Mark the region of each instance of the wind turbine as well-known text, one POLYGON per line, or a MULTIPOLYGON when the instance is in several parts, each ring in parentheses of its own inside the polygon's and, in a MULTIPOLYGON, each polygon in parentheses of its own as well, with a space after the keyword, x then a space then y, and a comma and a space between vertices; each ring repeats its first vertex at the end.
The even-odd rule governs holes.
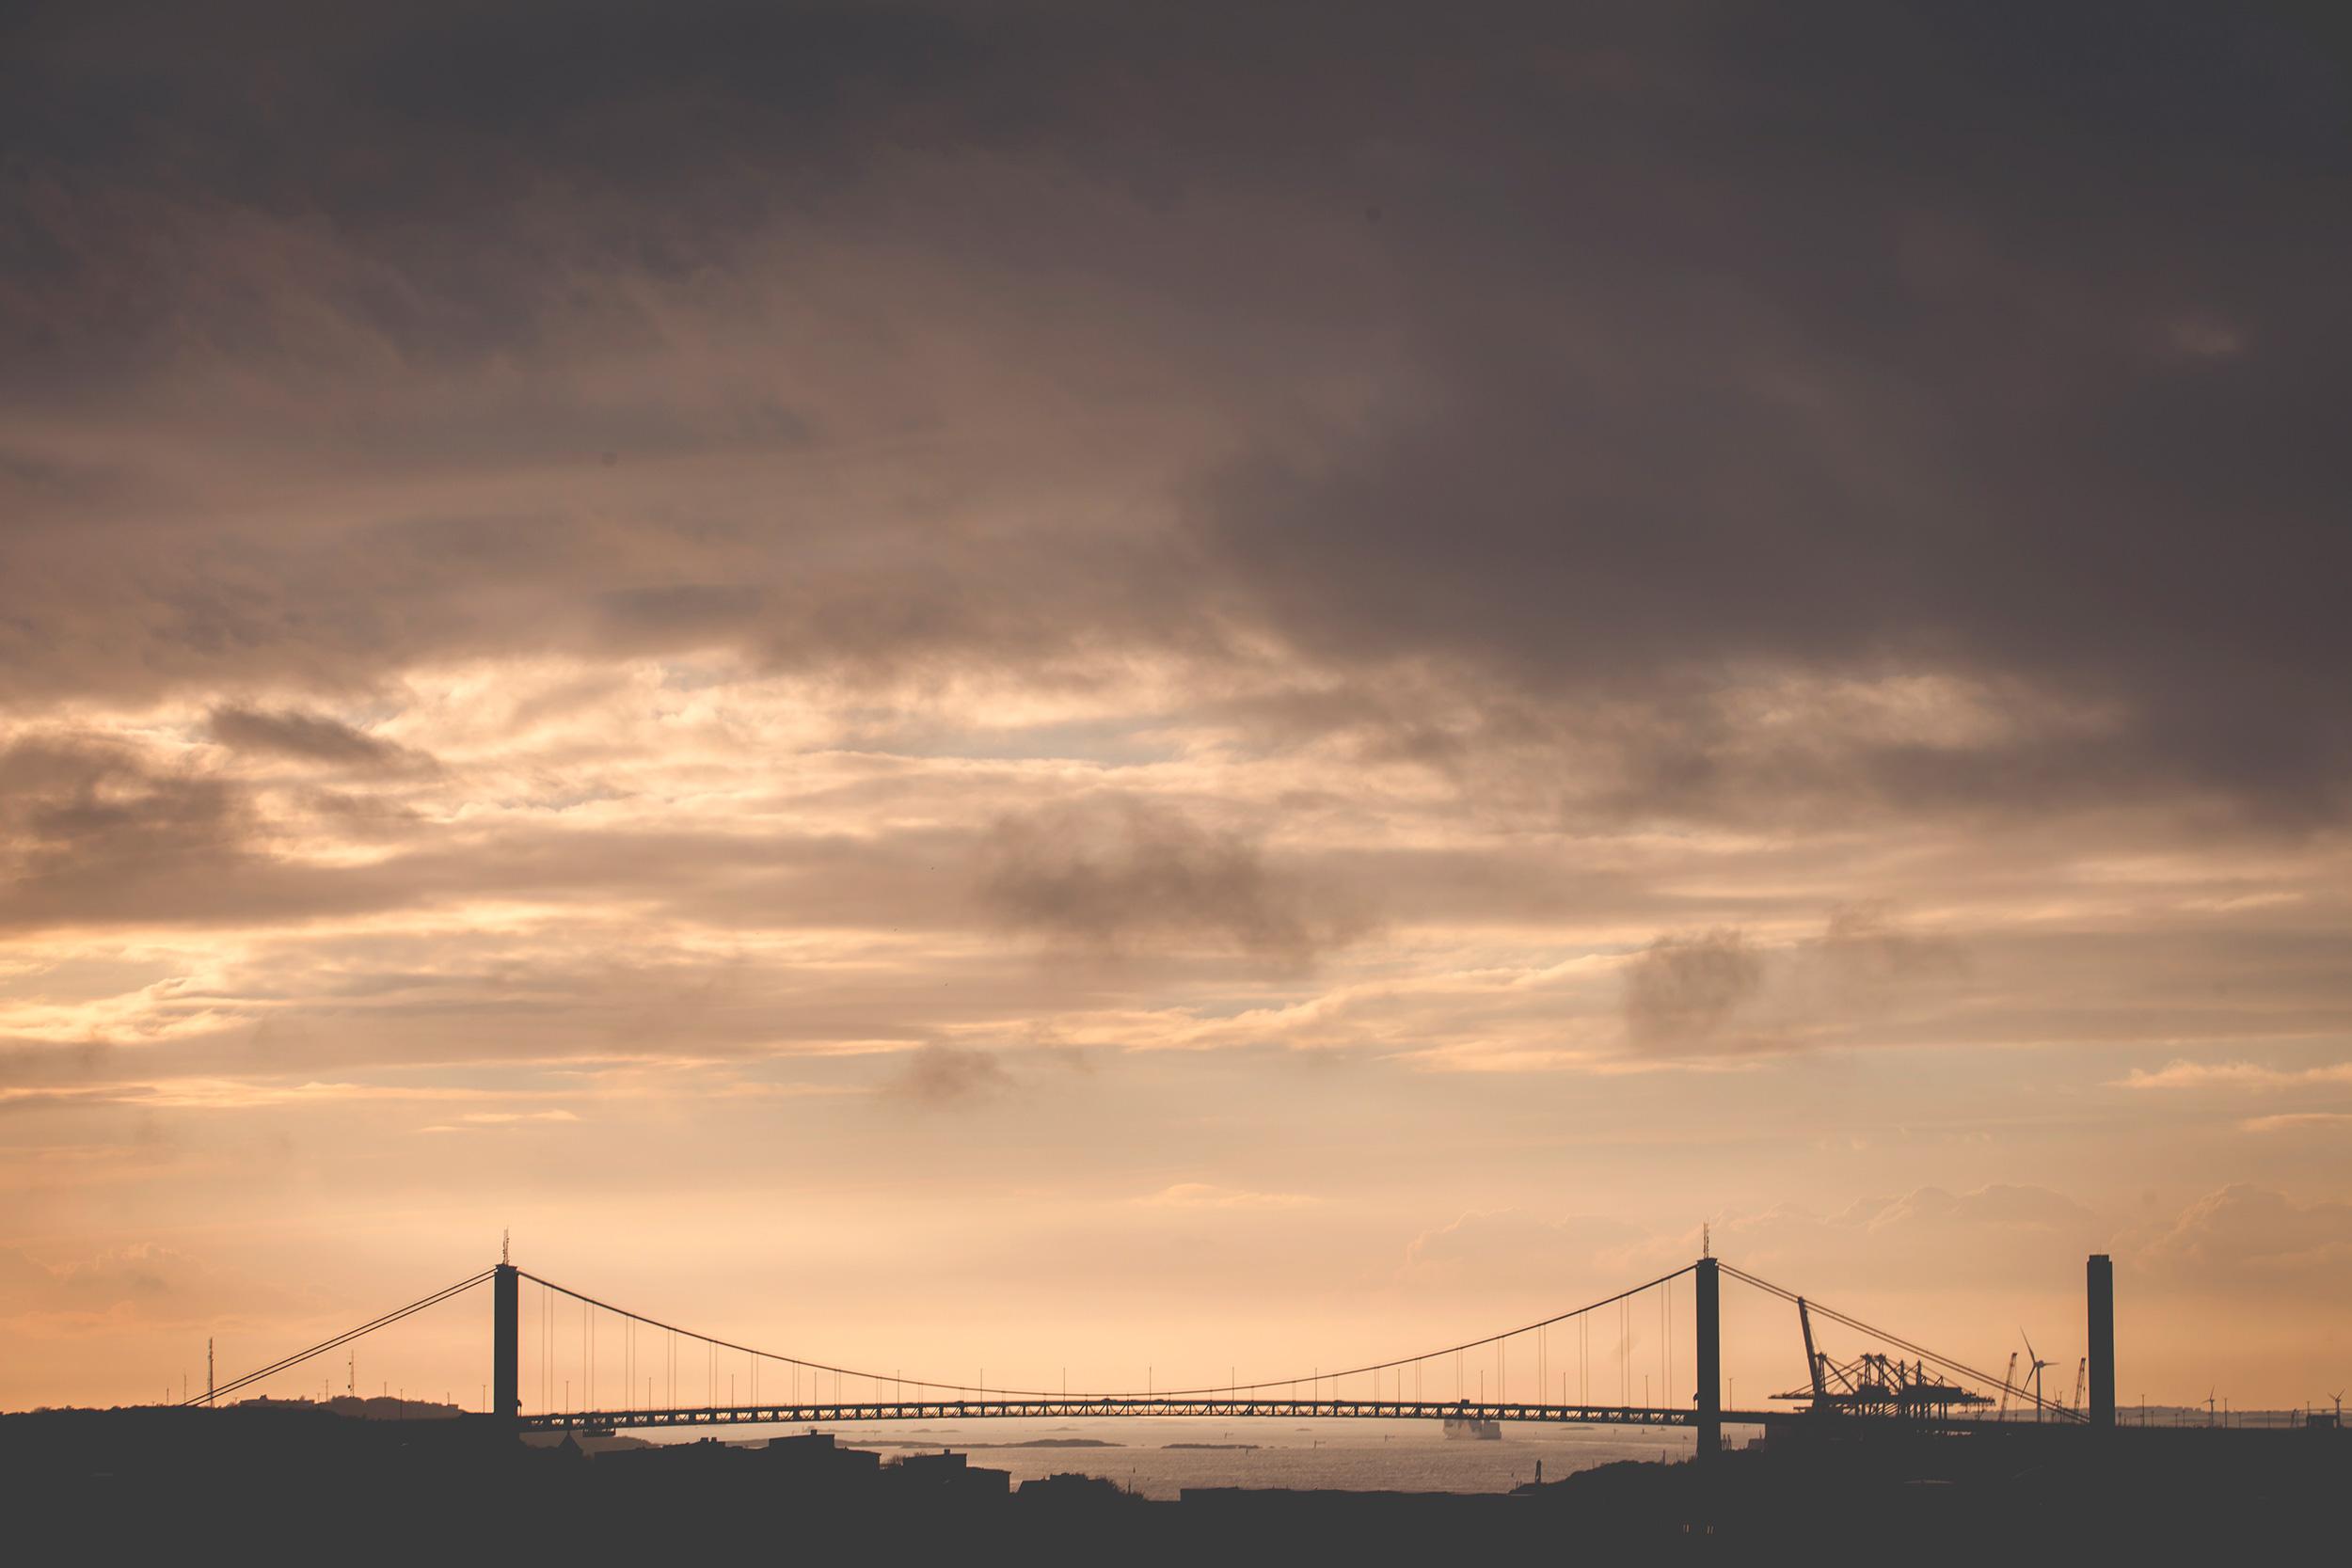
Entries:
POLYGON ((2036 1410, 2035 1419, 2039 1423, 2042 1418, 2042 1372, 2049 1363, 2039 1357, 2021 1326, 2021 1338, 2025 1342, 2026 1354, 2030 1364, 2030 1375, 2036 1410))

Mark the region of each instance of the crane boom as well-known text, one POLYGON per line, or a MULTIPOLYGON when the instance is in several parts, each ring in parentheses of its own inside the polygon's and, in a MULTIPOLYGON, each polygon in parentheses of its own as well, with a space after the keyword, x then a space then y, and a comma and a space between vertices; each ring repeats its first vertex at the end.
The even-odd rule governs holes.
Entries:
POLYGON ((1816 1402, 1827 1402, 1827 1392, 1820 1356, 1816 1348, 1810 1322, 1809 1309, 1804 1298, 1799 1295, 1797 1302, 1807 1361, 1808 1376, 1816 1402))

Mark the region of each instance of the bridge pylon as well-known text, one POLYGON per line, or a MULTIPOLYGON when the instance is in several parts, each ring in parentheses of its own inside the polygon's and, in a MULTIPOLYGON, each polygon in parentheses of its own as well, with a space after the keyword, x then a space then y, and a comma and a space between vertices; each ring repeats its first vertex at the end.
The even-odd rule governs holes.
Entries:
POLYGON ((519 1418, 519 1277, 517 1268, 503 1260, 494 1270, 492 1299, 493 1331, 492 1412, 504 1418, 519 1418))
POLYGON ((1718 1260, 1708 1255, 1694 1264, 1697 1426, 1696 1460, 1702 1465, 1710 1465, 1722 1447, 1720 1334, 1720 1284, 1718 1260))

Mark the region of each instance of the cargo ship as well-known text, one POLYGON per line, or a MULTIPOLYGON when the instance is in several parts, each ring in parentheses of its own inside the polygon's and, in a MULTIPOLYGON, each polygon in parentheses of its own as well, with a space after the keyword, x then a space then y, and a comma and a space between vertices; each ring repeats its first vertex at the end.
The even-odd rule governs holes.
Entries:
POLYGON ((1443 1422, 1444 1434, 1448 1439, 1470 1440, 1500 1440, 1502 1436, 1500 1421, 1465 1417, 1447 1417, 1443 1422))

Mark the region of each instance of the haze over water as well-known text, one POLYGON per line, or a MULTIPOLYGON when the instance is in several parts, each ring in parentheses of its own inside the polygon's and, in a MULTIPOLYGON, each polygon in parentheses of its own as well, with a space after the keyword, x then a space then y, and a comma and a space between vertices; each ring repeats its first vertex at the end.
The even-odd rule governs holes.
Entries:
MULTIPOLYGON (((1624 1460, 1681 1460, 1692 1450, 1688 1429, 1663 1427, 1628 1431, 1508 1424, 1501 1441, 1447 1440, 1431 1422, 1120 1419, 1116 1421, 999 1422, 833 1429, 843 1446, 874 1448, 888 1459, 921 1445, 967 1452, 972 1465, 1009 1471, 1014 1481, 1070 1472, 1102 1477, 1154 1498, 1173 1501, 1184 1488, 1222 1487, 1500 1493, 1534 1480, 1538 1459, 1549 1481, 1597 1465, 1624 1460), (1013 1446, 1040 1440, 1089 1440, 1116 1447, 1052 1448, 1013 1446)), ((1748 1434, 1734 1427, 1734 1442, 1748 1434)))

